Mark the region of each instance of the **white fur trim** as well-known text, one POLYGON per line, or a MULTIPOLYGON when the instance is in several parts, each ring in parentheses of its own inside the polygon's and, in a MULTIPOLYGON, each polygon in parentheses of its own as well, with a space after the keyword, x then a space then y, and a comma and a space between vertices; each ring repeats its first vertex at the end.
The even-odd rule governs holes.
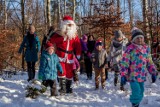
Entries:
POLYGON ((77 59, 79 60, 80 59, 80 55, 77 55, 77 59))
POLYGON ((144 36, 143 35, 139 35, 135 36, 132 40, 133 43, 138 37, 140 37, 144 38, 144 36))
POLYGON ((63 25, 70 24, 74 24, 75 26, 75 22, 72 20, 66 20, 62 21, 63 25))

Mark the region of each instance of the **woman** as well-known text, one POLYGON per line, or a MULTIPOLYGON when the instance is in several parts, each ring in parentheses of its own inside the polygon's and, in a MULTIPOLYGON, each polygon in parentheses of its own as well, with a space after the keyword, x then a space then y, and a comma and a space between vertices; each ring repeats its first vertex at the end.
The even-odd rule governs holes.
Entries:
POLYGON ((88 49, 87 54, 86 63, 86 67, 87 79, 90 80, 92 79, 92 61, 91 63, 90 57, 95 47, 96 40, 95 42, 93 35, 89 35, 88 37, 87 46, 88 49))
POLYGON ((38 53, 40 50, 40 42, 38 37, 36 33, 35 32, 35 28, 32 24, 30 27, 29 25, 29 32, 27 32, 27 34, 24 38, 22 42, 18 52, 21 53, 24 47, 26 48, 25 51, 25 60, 27 63, 28 78, 28 82, 29 81, 35 78, 35 64, 38 60, 38 53))

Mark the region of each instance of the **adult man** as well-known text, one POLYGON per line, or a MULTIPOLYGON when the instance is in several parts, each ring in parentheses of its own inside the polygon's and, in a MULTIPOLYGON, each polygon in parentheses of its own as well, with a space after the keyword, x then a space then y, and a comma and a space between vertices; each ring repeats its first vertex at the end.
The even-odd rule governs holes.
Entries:
POLYGON ((61 23, 60 30, 55 31, 55 33, 49 37, 47 43, 57 44, 56 45, 56 49, 57 47, 56 53, 58 56, 63 70, 63 74, 59 74, 61 73, 59 71, 58 74, 61 90, 60 88, 60 93, 72 93, 72 89, 71 87, 73 75, 73 55, 74 53, 79 60, 81 53, 81 46, 79 38, 77 34, 76 25, 72 18, 73 17, 68 16, 64 16, 64 17, 61 23))

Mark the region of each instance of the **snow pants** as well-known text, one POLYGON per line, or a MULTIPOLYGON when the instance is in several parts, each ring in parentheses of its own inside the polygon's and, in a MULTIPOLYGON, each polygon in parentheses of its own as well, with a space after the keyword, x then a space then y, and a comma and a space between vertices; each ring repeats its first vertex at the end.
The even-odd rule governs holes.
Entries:
POLYGON ((47 87, 50 86, 50 90, 51 96, 57 96, 58 95, 57 91, 56 80, 52 80, 48 79, 50 80, 44 80, 42 83, 43 85, 47 87))
POLYGON ((101 76, 101 85, 104 90, 105 87, 105 77, 106 79, 105 74, 105 68, 99 68, 101 69, 95 68, 95 86, 98 90, 99 86, 99 80, 101 76))
POLYGON ((72 90, 71 89, 72 80, 73 76, 73 63, 69 64, 71 63, 60 62, 61 66, 62 66, 63 74, 60 74, 60 72, 58 72, 58 75, 60 82, 59 81, 60 91, 59 89, 60 93, 63 93, 61 94, 68 92, 66 93, 71 93, 72 90))
POLYGON ((77 69, 74 69, 73 72, 73 80, 74 82, 79 81, 78 75, 77 71, 78 73, 77 69))
POLYGON ((61 66, 62 66, 63 74, 60 74, 60 72, 58 72, 58 77, 60 78, 64 78, 72 80, 73 76, 73 63, 60 62, 61 66))
POLYGON ((133 104, 138 104, 142 101, 144 94, 144 82, 130 82, 131 92, 132 90, 130 97, 130 102, 133 104))

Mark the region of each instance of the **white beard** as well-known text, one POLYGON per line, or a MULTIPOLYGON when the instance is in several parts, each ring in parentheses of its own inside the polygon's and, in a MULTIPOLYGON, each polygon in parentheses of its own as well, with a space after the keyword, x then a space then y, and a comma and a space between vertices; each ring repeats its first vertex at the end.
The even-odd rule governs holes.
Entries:
POLYGON ((61 26, 61 30, 64 37, 66 37, 67 36, 69 40, 74 39, 76 36, 77 30, 76 29, 76 25, 74 23, 70 23, 73 25, 71 27, 69 26, 64 22, 62 22, 61 26))

